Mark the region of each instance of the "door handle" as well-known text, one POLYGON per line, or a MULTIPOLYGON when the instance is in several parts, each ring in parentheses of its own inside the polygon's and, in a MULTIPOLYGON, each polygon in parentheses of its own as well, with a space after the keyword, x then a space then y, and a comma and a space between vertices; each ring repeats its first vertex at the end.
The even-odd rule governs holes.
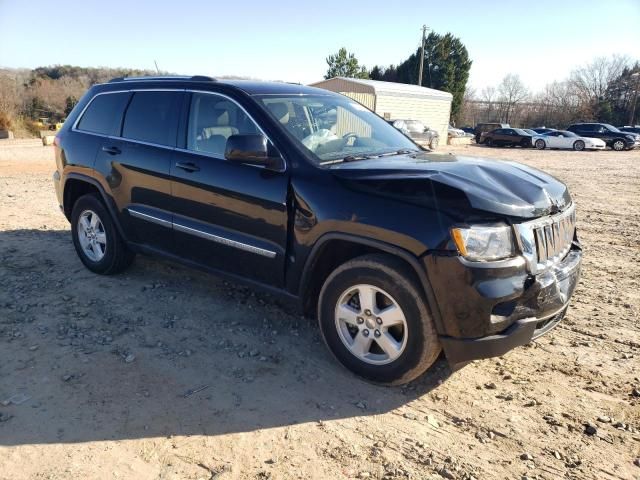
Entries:
POLYGON ((102 151, 107 153, 111 155, 117 155, 121 154, 121 150, 117 147, 113 146, 111 147, 103 146, 102 149, 102 151))
POLYGON ((196 172, 200 170, 199 166, 194 163, 190 162, 179 162, 175 164, 176 167, 186 171, 189 172, 196 172))

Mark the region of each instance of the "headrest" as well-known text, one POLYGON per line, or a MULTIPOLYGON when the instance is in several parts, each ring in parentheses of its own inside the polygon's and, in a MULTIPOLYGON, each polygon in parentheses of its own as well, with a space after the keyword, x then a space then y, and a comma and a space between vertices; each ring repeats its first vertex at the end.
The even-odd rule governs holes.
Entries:
POLYGON ((274 103, 268 103, 267 106, 277 119, 280 123, 284 124, 288 123, 289 119, 289 112, 288 105, 284 102, 276 102, 274 103))
POLYGON ((216 124, 214 125, 221 126, 229 126, 229 112, 225 109, 215 109, 214 112, 214 116, 216 119, 216 124))

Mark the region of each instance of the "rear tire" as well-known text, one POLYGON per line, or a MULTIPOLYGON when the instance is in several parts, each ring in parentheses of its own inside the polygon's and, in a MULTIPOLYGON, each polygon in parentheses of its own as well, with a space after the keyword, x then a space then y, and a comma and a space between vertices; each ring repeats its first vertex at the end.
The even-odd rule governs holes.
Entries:
POLYGON ((354 373, 370 381, 383 384, 401 384, 409 382, 424 373, 436 360, 441 350, 434 324, 424 296, 414 277, 414 272, 400 260, 388 255, 372 254, 356 258, 342 265, 329 275, 321 290, 318 303, 318 321, 324 341, 339 362, 354 373))
POLYGON ((71 230, 74 247, 83 264, 92 272, 105 275, 119 273, 131 264, 135 256, 128 248, 120 235, 110 214, 98 196, 94 194, 87 194, 79 198, 74 204, 71 217, 71 230))
POLYGON ((575 141, 573 145, 573 149, 576 151, 580 151, 584 150, 585 146, 585 145, 584 141, 580 140, 576 141, 575 141))
POLYGON ((546 144, 543 139, 538 139, 535 143, 535 145, 536 149, 540 150, 544 150, 546 148, 546 144))

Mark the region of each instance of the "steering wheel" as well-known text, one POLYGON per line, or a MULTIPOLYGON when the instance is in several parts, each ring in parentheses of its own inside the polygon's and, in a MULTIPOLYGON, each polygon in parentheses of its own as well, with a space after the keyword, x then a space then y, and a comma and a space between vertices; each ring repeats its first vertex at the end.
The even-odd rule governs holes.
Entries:
POLYGON ((355 132, 346 132, 342 137, 345 141, 345 145, 347 145, 352 138, 353 140, 353 142, 351 144, 351 146, 353 146, 355 142, 359 137, 355 132))

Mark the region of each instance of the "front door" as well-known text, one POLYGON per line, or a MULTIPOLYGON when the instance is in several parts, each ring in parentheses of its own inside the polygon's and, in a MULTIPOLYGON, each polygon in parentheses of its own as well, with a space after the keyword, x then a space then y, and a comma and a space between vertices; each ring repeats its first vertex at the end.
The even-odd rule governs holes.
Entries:
POLYGON ((284 263, 287 235, 287 207, 288 173, 247 165, 229 162, 223 158, 227 139, 233 134, 256 134, 262 132, 241 106, 232 99, 217 93, 195 92, 190 94, 186 134, 186 148, 176 150, 171 164, 173 227, 177 253, 188 259, 215 269, 278 287, 284 283, 284 263))

